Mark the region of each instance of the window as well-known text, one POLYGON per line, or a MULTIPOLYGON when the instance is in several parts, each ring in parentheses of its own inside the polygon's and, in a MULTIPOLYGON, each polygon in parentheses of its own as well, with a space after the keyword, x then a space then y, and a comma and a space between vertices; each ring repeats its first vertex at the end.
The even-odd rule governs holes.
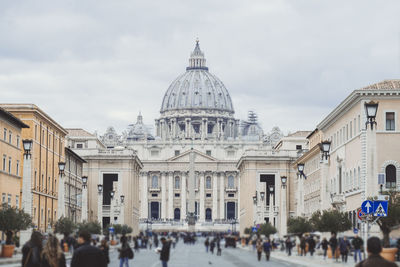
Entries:
POLYGON ((296 150, 302 150, 302 145, 296 145, 296 150))
POLYGON ((15 200, 16 198, 16 206, 18 209, 19 205, 19 197, 17 194, 15 200))
POLYGON ((12 144, 12 133, 13 132, 9 131, 9 143, 12 144))
POLYGON ((6 203, 6 193, 2 193, 2 204, 6 203))
POLYGON ((153 157, 157 157, 159 155, 159 151, 157 150, 151 150, 151 156, 153 157))
POLYGON ((3 155, 3 166, 2 170, 5 171, 6 171, 6 155, 3 155))
POLYGON ((388 165, 385 170, 386 178, 386 188, 396 188, 396 167, 393 165, 388 165))
POLYGON ((231 150, 229 151, 227 151, 227 156, 230 157, 234 157, 235 155, 235 151, 231 150))
POLYGON ((386 131, 394 131, 395 129, 395 116, 394 112, 386 112, 386 131))
POLYGON ((349 133, 348 128, 349 128, 347 123, 346 128, 346 138, 345 136, 346 140, 347 142, 349 138, 349 133))
POLYGON ((9 173, 11 173, 12 160, 10 156, 9 159, 9 173))
POLYGON ((158 194, 154 193, 153 192, 152 197, 158 197, 158 194))
POLYGON ((83 148, 83 144, 82 143, 78 143, 77 145, 76 143, 76 148, 83 148))
POLYGON ((209 175, 206 179, 206 189, 211 189, 211 178, 209 175))
POLYGON ((7 139, 7 130, 8 129, 4 128, 4 135, 3 138, 5 142, 7 139))
POLYGON ((232 188, 230 189, 234 188, 234 178, 231 174, 229 177, 228 175, 228 188, 232 188))
POLYGON ((180 197, 180 194, 179 193, 175 193, 175 197, 180 197))
POLYGON ((43 224, 44 217, 43 214, 43 209, 41 209, 41 223, 43 224))
POLYGON ((35 125, 35 134, 34 132, 35 136, 35 140, 37 140, 37 125, 35 125))
POLYGON ((361 126, 360 115, 358 115, 358 131, 361 132, 361 126))
POLYGON ((356 136, 356 118, 354 118, 353 129, 354 127, 354 136, 356 136))
POLYGON ((8 194, 8 204, 7 202, 9 208, 10 206, 11 208, 11 203, 12 199, 11 194, 8 194))
POLYGON ((180 179, 177 175, 177 177, 175 177, 175 189, 179 189, 180 187, 180 179))
POLYGON ((42 130, 42 144, 44 144, 44 140, 45 136, 44 134, 44 130, 42 130))
POLYGON ((36 191, 37 179, 37 172, 35 169, 34 176, 34 187, 36 191))
POLYGON ((152 188, 158 188, 158 176, 154 175, 153 177, 152 175, 152 188))
POLYGON ((16 166, 16 174, 18 177, 19 173, 19 161, 17 161, 16 166))
POLYGON ((208 193, 207 192, 206 197, 211 197, 211 193, 208 193))
POLYGON ((353 135, 352 127, 353 129, 352 122, 351 120, 350 123, 350 132, 349 130, 350 138, 351 139, 353 135))
POLYGON ((236 195, 234 193, 230 193, 229 192, 228 197, 234 197, 236 195))
POLYGON ((360 188, 361 182, 361 174, 360 167, 358 167, 358 173, 357 171, 358 175, 358 179, 357 184, 358 184, 358 188, 360 188))
POLYGON ((16 140, 16 144, 19 149, 20 147, 20 137, 21 136, 17 135, 16 140))
POLYGON ((174 153, 175 156, 178 156, 180 154, 180 150, 175 150, 174 153))
POLYGON ((206 155, 211 156, 211 150, 206 150, 206 155))

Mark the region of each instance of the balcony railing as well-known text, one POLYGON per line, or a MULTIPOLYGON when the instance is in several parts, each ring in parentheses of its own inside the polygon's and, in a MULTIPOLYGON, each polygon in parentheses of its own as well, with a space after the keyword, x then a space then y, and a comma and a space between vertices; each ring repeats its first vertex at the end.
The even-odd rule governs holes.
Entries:
POLYGON ((225 188, 226 192, 237 192, 237 187, 227 187, 229 188, 225 188))

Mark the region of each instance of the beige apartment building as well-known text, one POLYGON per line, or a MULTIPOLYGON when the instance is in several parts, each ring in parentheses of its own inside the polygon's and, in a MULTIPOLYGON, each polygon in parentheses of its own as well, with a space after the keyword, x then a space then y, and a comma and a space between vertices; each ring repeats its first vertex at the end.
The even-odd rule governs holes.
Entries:
POLYGON ((21 198, 22 165, 21 160, 21 155, 23 154, 22 141, 22 128, 28 128, 30 127, 12 114, 0 107, 0 128, 2 132, 0 139, 0 155, 1 159, 0 172, 0 187, 1 205, 6 204, 9 206, 20 208, 21 198))
MULTIPOLYGON (((30 128, 22 128, 21 139, 32 139, 33 143, 31 151, 32 157, 31 171, 32 183, 32 215, 34 227, 42 232, 52 228, 53 224, 57 219, 57 211, 58 189, 59 174, 58 163, 65 162, 65 140, 66 130, 62 127, 46 113, 34 104, 0 104, 0 106, 18 118, 30 128)), ((20 152, 19 157, 20 164, 23 165, 23 151, 20 152)), ((22 168, 20 176, 23 177, 22 168)))
POLYGON ((399 117, 400 109, 400 80, 386 80, 354 91, 323 120, 317 125, 317 129, 308 136, 310 150, 299 158, 292 167, 297 169, 297 163, 305 163, 305 173, 308 179, 302 179, 298 199, 304 198, 303 204, 299 205, 297 215, 310 216, 313 212, 334 207, 348 213, 354 227, 359 227, 356 215, 356 210, 367 197, 378 195, 380 188, 378 184, 378 177, 383 178, 384 183, 383 188, 400 189, 400 121, 399 117), (364 104, 371 101, 378 102, 378 108, 376 116, 376 125, 372 128, 366 125, 367 118, 364 104), (319 145, 322 140, 331 140, 330 156, 328 160, 322 160, 319 145))

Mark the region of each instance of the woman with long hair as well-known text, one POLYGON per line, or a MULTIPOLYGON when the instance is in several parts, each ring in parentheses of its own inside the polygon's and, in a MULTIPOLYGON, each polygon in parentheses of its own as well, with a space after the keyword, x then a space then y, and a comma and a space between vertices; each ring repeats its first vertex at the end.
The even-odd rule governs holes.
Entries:
POLYGON ((22 259, 22 266, 27 267, 40 267, 41 263, 41 259, 42 245, 43 237, 41 233, 37 231, 33 231, 33 232, 29 241, 23 246, 22 251, 23 256, 22 259))
POLYGON ((52 235, 51 234, 48 238, 47 242, 42 252, 42 262, 41 267, 66 267, 66 262, 64 254, 61 249, 60 243, 56 237, 52 235))
POLYGON ((111 263, 110 262, 109 253, 109 247, 107 243, 107 240, 102 238, 101 243, 99 247, 101 250, 106 260, 107 264, 111 263))

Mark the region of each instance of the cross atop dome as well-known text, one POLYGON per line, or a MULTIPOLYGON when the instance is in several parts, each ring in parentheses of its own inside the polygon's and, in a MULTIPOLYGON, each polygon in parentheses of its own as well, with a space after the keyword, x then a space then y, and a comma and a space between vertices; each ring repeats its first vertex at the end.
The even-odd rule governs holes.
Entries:
POLYGON ((204 54, 201 50, 199 44, 199 40, 197 37, 195 48, 191 55, 189 59, 189 67, 186 68, 186 70, 200 69, 208 71, 208 69, 206 66, 206 60, 204 56, 204 54))

